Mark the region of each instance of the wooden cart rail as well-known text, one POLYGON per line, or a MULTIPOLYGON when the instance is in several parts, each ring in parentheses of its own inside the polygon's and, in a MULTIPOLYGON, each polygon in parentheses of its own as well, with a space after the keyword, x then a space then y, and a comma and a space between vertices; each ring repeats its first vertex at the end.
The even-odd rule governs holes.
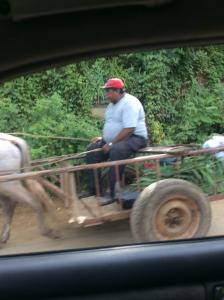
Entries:
MULTIPOLYGON (((104 168, 115 167, 117 180, 119 182, 121 181, 119 177, 119 166, 126 164, 135 164, 137 188, 140 192, 138 163, 149 161, 155 161, 155 169, 157 176, 157 180, 160 180, 160 160, 175 157, 190 157, 208 153, 216 153, 224 150, 224 147, 220 147, 211 149, 202 149, 192 150, 192 147, 198 147, 198 145, 182 145, 165 146, 161 147, 149 147, 139 150, 145 154, 137 157, 118 161, 112 161, 93 164, 86 164, 75 166, 67 165, 66 161, 71 159, 80 158, 80 154, 75 154, 58 157, 54 157, 49 159, 34 161, 32 164, 32 168, 41 168, 42 170, 20 173, 2 174, 0 176, 0 182, 30 179, 36 179, 40 181, 40 183, 52 193, 63 200, 66 208, 70 208, 71 217, 69 223, 75 222, 83 226, 92 226, 97 224, 101 224, 107 221, 113 221, 129 218, 130 210, 115 209, 111 206, 105 207, 100 207, 97 201, 92 201, 78 200, 76 188, 76 180, 73 172, 93 169, 95 174, 95 180, 97 195, 99 198, 99 185, 97 173, 97 169, 104 168), (58 168, 44 169, 45 164, 52 163, 58 163, 63 166, 58 168), (43 178, 42 177, 47 176, 49 180, 43 178), (153 153, 154 154, 146 155, 149 153, 153 153)), ((209 197, 209 200, 213 200, 224 199, 223 195, 218 194, 209 197)), ((97 151, 102 151, 102 149, 97 149, 97 151)), ((85 151, 82 156, 86 153, 85 151)))
POLYGON ((135 164, 140 162, 144 162, 149 160, 158 161, 158 162, 162 159, 170 158, 175 156, 176 157, 180 157, 195 156, 208 153, 216 153, 222 151, 224 151, 224 147, 216 147, 218 148, 208 149, 193 150, 179 153, 171 154, 157 154, 141 156, 124 160, 104 162, 92 164, 86 164, 78 166, 71 166, 52 169, 45 170, 41 171, 33 171, 24 173, 5 175, 0 175, 0 182, 29 179, 47 175, 57 175, 62 173, 78 171, 84 170, 95 169, 117 166, 128 164, 135 164))

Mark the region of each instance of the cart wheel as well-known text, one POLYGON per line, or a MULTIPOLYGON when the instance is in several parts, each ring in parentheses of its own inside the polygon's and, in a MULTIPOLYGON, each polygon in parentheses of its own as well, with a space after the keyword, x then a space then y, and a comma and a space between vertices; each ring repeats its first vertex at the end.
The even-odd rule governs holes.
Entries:
POLYGON ((206 235, 209 229, 211 222, 211 209, 210 204, 203 192, 195 185, 184 180, 176 179, 166 179, 154 183, 145 188, 136 201, 132 209, 131 216, 131 228, 134 238, 137 242, 141 242, 167 240, 183 239, 197 237, 201 237, 206 235))

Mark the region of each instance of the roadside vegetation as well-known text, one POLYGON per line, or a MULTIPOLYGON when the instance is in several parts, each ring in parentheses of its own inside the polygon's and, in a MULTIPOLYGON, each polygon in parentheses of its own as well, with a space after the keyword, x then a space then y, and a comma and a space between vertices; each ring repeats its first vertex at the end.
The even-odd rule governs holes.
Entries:
POLYGON ((145 108, 148 128, 151 134, 151 143, 156 144, 187 143, 203 143, 211 133, 223 133, 224 121, 224 46, 212 46, 200 48, 185 48, 127 54, 113 57, 101 58, 46 71, 29 76, 23 76, 17 79, 7 82, 0 86, 0 132, 22 132, 33 134, 51 136, 60 136, 86 139, 86 141, 26 138, 31 148, 32 159, 75 152, 84 150, 88 142, 92 137, 101 135, 102 120, 92 117, 91 110, 94 106, 104 103, 104 94, 100 88, 109 77, 121 77, 125 82, 127 91, 136 96, 141 100, 145 108))

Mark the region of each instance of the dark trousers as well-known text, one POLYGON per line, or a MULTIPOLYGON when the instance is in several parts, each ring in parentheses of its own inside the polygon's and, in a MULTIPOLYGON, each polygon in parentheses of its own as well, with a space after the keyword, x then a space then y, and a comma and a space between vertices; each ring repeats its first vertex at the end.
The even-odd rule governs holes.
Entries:
MULTIPOLYGON (((131 136, 124 140, 113 145, 110 150, 109 153, 105 154, 102 152, 91 153, 87 154, 86 159, 86 164, 92 164, 102 162, 108 160, 113 161, 126 159, 130 157, 134 153, 138 150, 147 146, 147 140, 140 136, 135 135, 131 135, 131 136)), ((111 167, 109 171, 110 194, 112 198, 115 198, 115 192, 116 176, 115 167, 111 167)), ((90 193, 96 194, 94 174, 92 170, 88 170, 88 188, 90 193)), ((91 150, 101 148, 106 143, 103 139, 95 143, 90 144, 86 150, 91 150)), ((103 188, 101 182, 101 171, 99 168, 97 171, 100 188, 101 195, 103 188)), ((120 165, 119 168, 119 178, 121 179, 126 165, 120 165)))

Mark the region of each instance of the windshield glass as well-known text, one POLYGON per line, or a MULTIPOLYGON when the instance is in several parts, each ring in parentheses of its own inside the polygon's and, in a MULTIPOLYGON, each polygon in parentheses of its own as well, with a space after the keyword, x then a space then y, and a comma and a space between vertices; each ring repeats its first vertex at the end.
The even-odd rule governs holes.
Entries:
POLYGON ((0 217, 2 228, 0 255, 44 251, 130 244, 137 242, 162 241, 219 235, 223 235, 224 193, 224 134, 224 84, 224 47, 220 45, 194 48, 180 48, 131 53, 85 61, 31 75, 27 75, 5 83, 0 86, 0 173, 0 217))

